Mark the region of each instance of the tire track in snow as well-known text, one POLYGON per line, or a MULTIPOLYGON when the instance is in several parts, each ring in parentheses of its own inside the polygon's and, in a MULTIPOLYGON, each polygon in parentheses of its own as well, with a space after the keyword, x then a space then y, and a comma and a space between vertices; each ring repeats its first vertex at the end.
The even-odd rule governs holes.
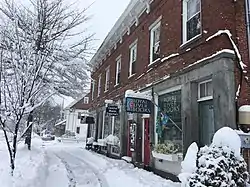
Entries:
POLYGON ((56 154, 55 153, 56 157, 58 157, 65 166, 66 169, 68 174, 69 183, 69 187, 76 187, 76 182, 75 177, 72 170, 69 165, 64 159, 60 157, 56 154))
POLYGON ((109 187, 108 183, 104 175, 98 171, 99 170, 95 168, 90 164, 83 159, 76 156, 70 153, 63 151, 63 153, 68 155, 72 158, 74 158, 74 159, 79 161, 83 163, 90 168, 95 175, 98 181, 99 181, 100 187, 109 187))

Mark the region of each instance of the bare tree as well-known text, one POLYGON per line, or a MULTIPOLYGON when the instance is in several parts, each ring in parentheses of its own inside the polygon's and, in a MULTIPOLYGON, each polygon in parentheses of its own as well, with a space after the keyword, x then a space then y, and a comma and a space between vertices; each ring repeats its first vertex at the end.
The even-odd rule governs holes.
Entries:
POLYGON ((0 7, 0 15, 2 20, 0 34, 0 121, 1 127, 4 133, 10 157, 11 169, 14 170, 15 166, 15 160, 17 149, 17 144, 20 125, 24 118, 28 116, 28 126, 30 126, 34 109, 43 103, 54 94, 63 94, 69 96, 76 97, 83 94, 88 80, 86 60, 91 51, 90 44, 93 35, 88 35, 77 28, 83 28, 88 18, 85 14, 85 9, 81 11, 71 8, 74 6, 65 4, 63 0, 34 0, 30 1, 30 6, 26 6, 19 4, 13 0, 6 0, 0 7))

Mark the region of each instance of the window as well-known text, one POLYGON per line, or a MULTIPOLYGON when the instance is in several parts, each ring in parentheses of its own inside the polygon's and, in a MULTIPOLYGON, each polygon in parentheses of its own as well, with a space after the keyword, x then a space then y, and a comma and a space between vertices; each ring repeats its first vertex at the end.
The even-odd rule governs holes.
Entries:
POLYGON ((77 127, 76 132, 78 134, 80 134, 80 127, 77 127))
POLYGON ((81 119, 81 112, 78 112, 78 119, 81 119))
POLYGON ((84 97, 84 104, 88 104, 89 102, 89 97, 84 97))
POLYGON ((199 83, 198 88, 198 97, 199 101, 202 100, 208 100, 213 98, 213 94, 212 81, 210 80, 209 80, 199 83))
POLYGON ((109 66, 106 70, 105 77, 105 92, 108 91, 109 87, 110 75, 110 68, 109 66))
POLYGON ((94 98, 94 94, 95 88, 95 80, 92 80, 92 91, 91 89, 92 93, 91 96, 93 101, 94 98))
POLYGON ((161 22, 157 20, 159 22, 154 23, 150 28, 151 28, 150 31, 150 64, 154 62, 154 61, 160 57, 159 54, 160 56, 160 30, 161 22))
POLYGON ((101 74, 99 75, 98 84, 98 95, 97 95, 99 98, 101 91, 101 74))
POLYGON ((133 75, 134 73, 135 75, 135 65, 137 57, 137 41, 135 41, 130 47, 130 58, 129 73, 129 77, 133 75))
POLYGON ((116 61, 116 84, 117 86, 120 82, 121 74, 121 57, 118 57, 116 61))
POLYGON ((200 0, 183 0, 183 42, 187 41, 191 39, 200 34, 201 34, 201 4, 200 0))
POLYGON ((158 135, 158 144, 156 149, 160 148, 161 147, 167 147, 171 146, 175 149, 170 150, 164 154, 174 154, 181 155, 181 154, 183 150, 183 142, 182 125, 181 106, 182 108, 181 97, 181 90, 177 90, 172 92, 161 95, 158 98, 158 109, 157 116, 156 131, 158 135))

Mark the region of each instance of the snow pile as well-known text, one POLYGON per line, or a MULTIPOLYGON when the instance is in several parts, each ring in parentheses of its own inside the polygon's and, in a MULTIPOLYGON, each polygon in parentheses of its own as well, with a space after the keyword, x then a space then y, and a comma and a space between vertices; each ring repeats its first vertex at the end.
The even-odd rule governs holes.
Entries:
MULTIPOLYGON (((183 172, 178 176, 182 184, 186 184, 191 176, 196 170, 197 169, 196 164, 198 149, 198 147, 196 143, 195 142, 191 144, 188 149, 185 157, 183 162, 181 164, 182 168, 181 172, 183 172)), ((185 187, 185 186, 186 185, 182 186, 185 187)))
POLYGON ((247 166, 244 160, 240 155, 240 150, 241 144, 240 139, 237 133, 233 130, 227 127, 224 127, 216 132, 214 136, 212 144, 210 146, 206 146, 202 148, 198 151, 197 144, 192 144, 189 148, 186 157, 182 164, 182 172, 179 176, 183 187, 203 187, 207 186, 220 187, 225 187, 229 186, 232 187, 245 186, 248 181, 249 175, 247 171, 247 166))
POLYGON ((99 146, 106 146, 107 142, 106 139, 98 139, 98 141, 97 141, 99 146))
POLYGON ((43 148, 42 147, 42 140, 36 137, 32 139, 32 148, 30 152, 27 148, 26 145, 22 144, 19 145, 16 160, 16 167, 14 171, 13 177, 11 177, 10 172, 9 160, 9 156, 7 151, 6 146, 1 146, 5 144, 1 144, 0 151, 0 176, 1 186, 6 187, 12 187, 10 186, 17 187, 38 186, 42 186, 46 176, 46 167, 47 169, 45 158, 45 153, 43 148))
POLYGON ((92 137, 88 138, 87 139, 87 144, 93 144, 94 140, 94 138, 92 137))
POLYGON ((152 100, 152 97, 151 92, 146 92, 142 93, 140 92, 136 92, 132 90, 126 90, 125 94, 125 98, 129 97, 136 98, 151 100, 152 100))
POLYGON ((118 137, 110 134, 109 136, 105 138, 108 145, 109 144, 114 145, 118 145, 120 141, 118 137))
POLYGON ((179 56, 179 53, 174 53, 172 54, 171 54, 168 56, 161 59, 161 62, 163 62, 177 56, 179 56))

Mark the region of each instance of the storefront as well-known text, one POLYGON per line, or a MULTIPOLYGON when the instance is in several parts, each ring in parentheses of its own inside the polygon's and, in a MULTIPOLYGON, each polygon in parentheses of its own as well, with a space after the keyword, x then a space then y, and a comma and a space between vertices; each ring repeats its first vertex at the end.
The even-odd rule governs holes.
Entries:
POLYGON ((154 109, 155 113, 154 119, 155 123, 155 137, 151 136, 151 142, 154 138, 154 148, 151 150, 153 163, 152 165, 156 171, 161 171, 177 175, 181 172, 181 162, 190 144, 195 141, 200 146, 209 145, 216 130, 225 126, 236 128, 235 113, 235 85, 234 64, 233 60, 227 57, 223 59, 223 53, 221 58, 218 57, 211 59, 203 65, 199 64, 191 70, 179 73, 158 84, 153 86, 154 94, 154 99, 155 105, 154 109))

